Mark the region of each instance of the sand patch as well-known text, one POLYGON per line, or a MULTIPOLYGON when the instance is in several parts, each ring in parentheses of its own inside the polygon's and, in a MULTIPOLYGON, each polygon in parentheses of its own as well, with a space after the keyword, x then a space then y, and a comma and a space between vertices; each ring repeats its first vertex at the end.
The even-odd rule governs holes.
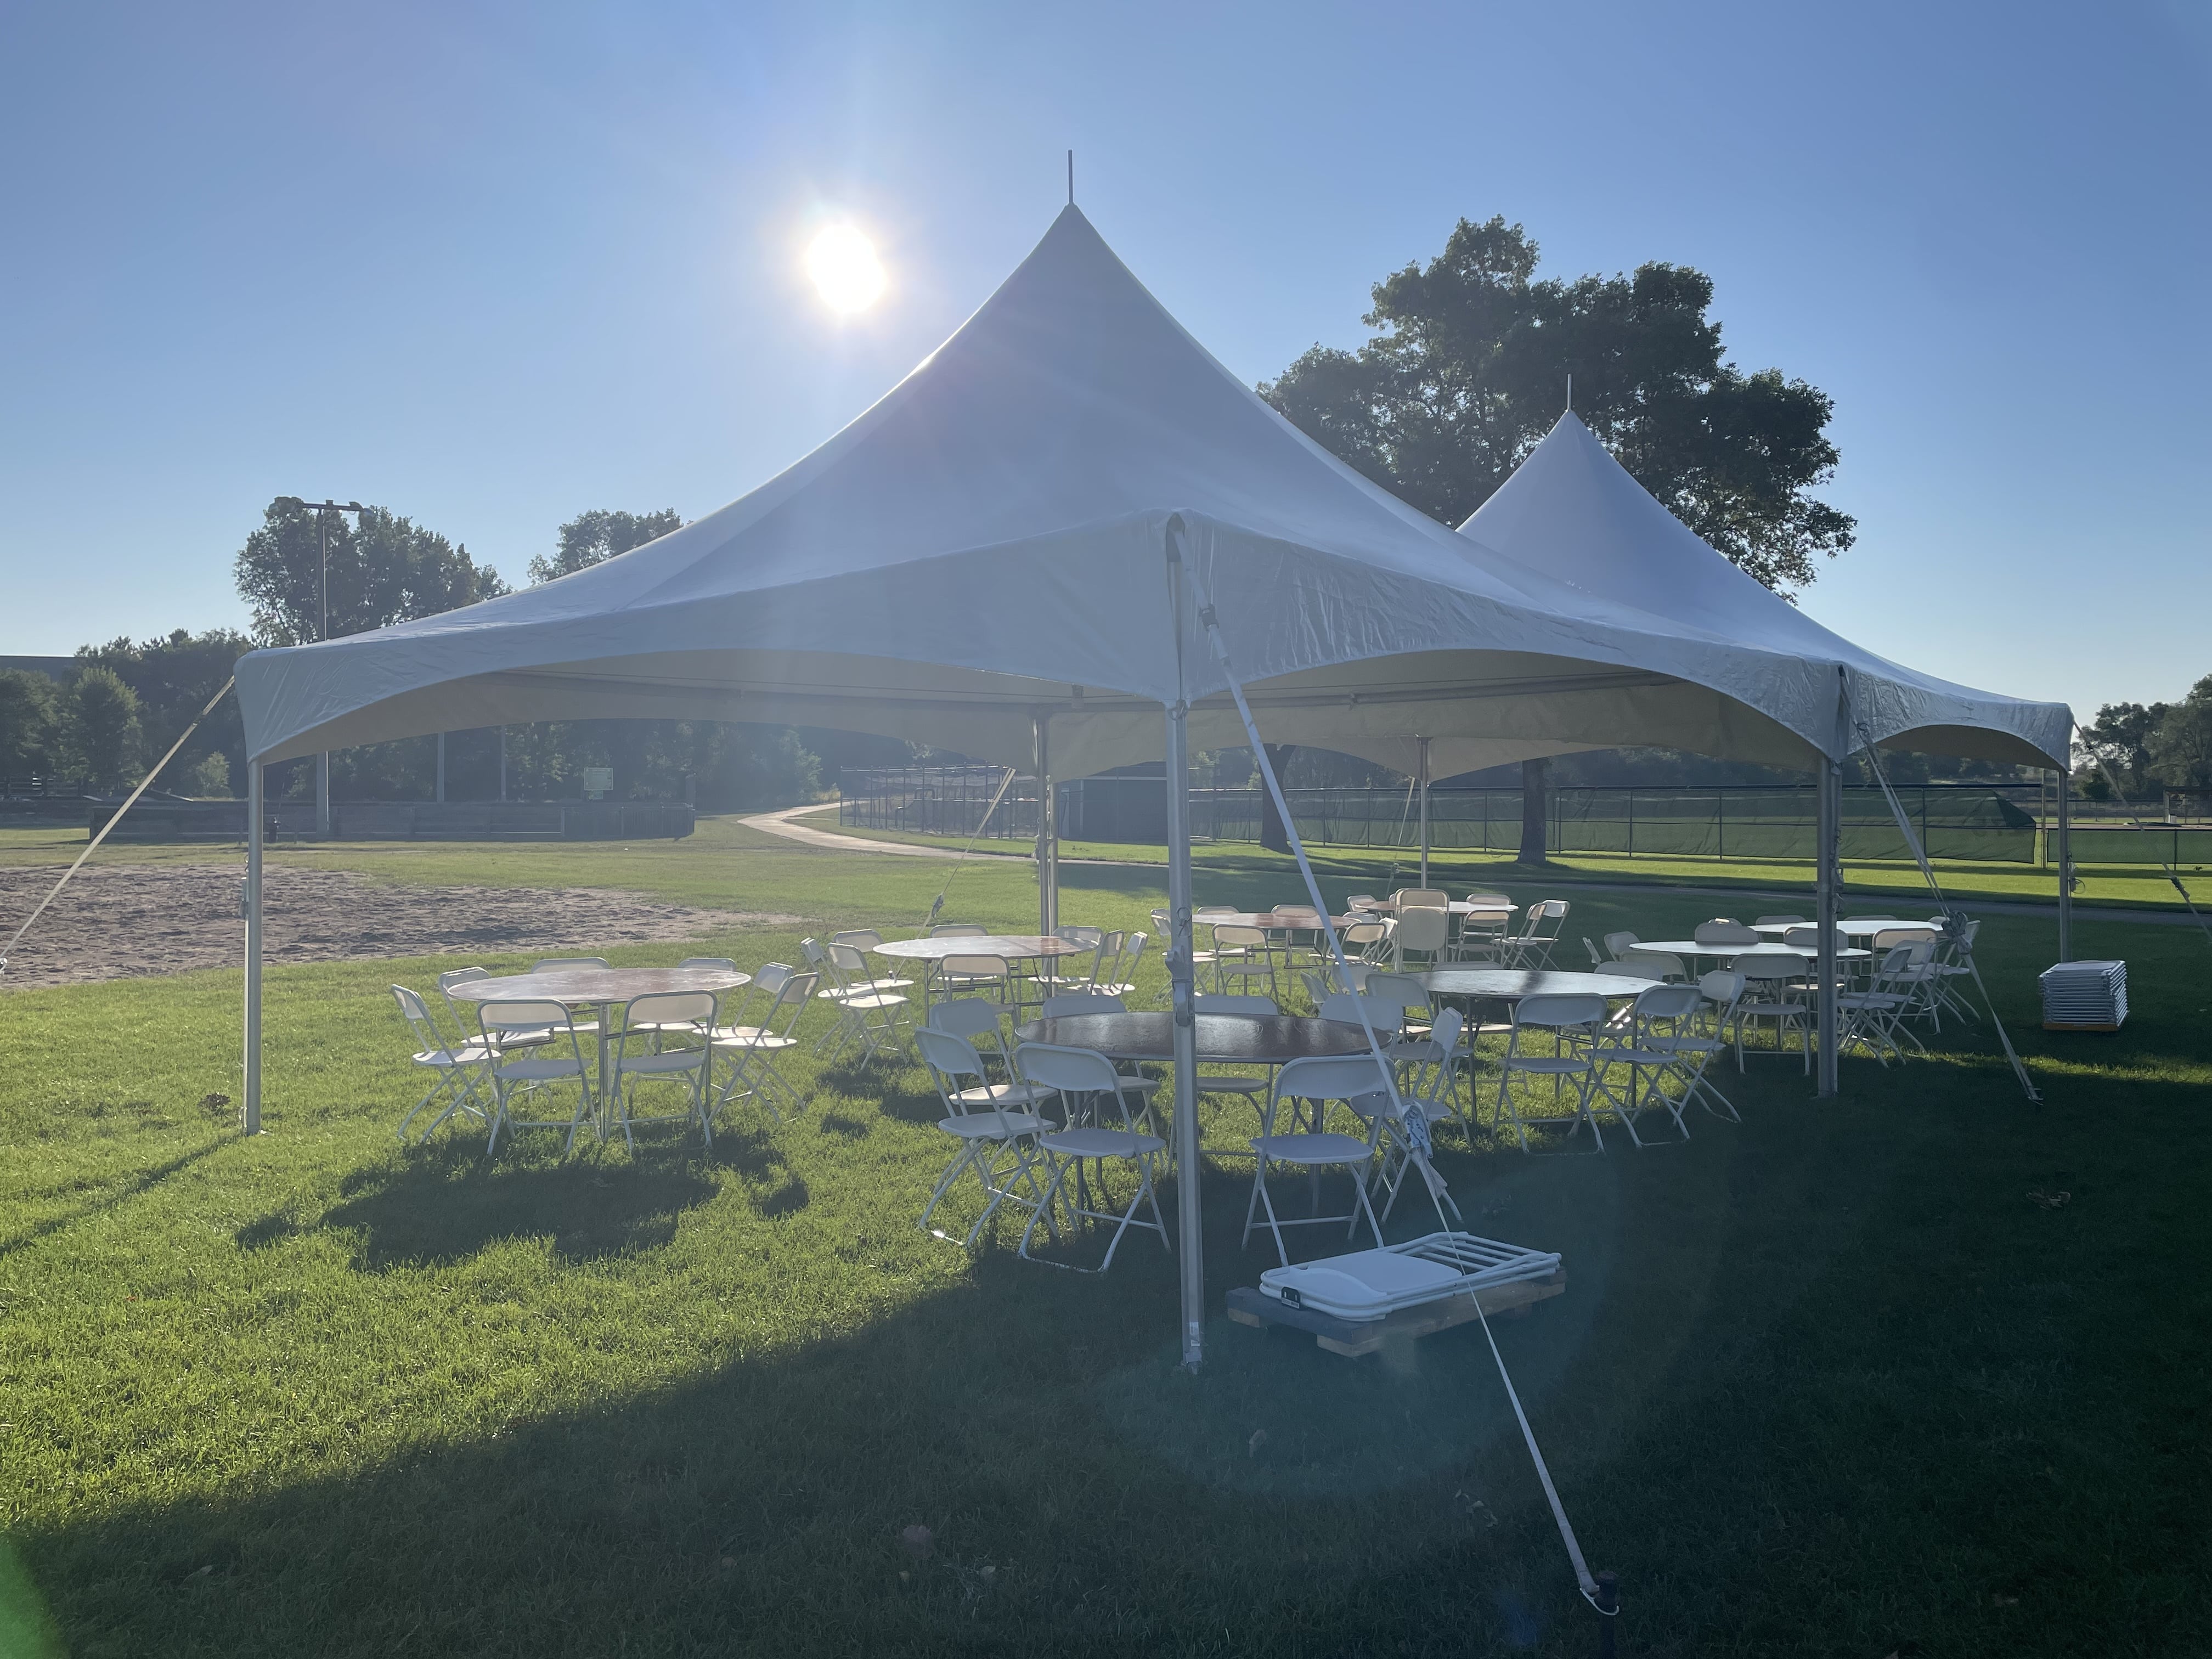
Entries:
MULTIPOLYGON (((264 874, 264 961, 279 963, 436 955, 489 955, 515 951, 593 954, 610 945, 707 939, 738 929, 799 927, 805 919, 788 915, 696 908, 620 890, 392 885, 350 872, 271 867, 264 874)), ((240 965, 243 948, 242 869, 233 864, 90 866, 81 871, 9 957, 0 990, 240 965)), ((39 902, 60 872, 47 867, 0 870, 0 945, 39 902)))

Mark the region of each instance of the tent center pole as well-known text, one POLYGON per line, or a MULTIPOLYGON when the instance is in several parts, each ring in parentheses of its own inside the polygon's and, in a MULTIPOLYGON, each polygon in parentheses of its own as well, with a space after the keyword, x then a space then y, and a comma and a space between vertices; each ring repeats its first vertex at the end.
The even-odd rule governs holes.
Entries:
POLYGON ((1188 704, 1184 672, 1183 572, 1177 540, 1180 526, 1171 520, 1165 535, 1170 617, 1175 637, 1177 697, 1165 710, 1165 763, 1169 849, 1170 946, 1166 954, 1171 977, 1176 1167, 1182 1365, 1194 1371, 1202 1364, 1205 1306, 1200 1131, 1195 1055, 1193 908, 1187 725, 1188 704))
POLYGON ((1820 763, 1817 812, 1816 899, 1818 943, 1816 956, 1818 1047, 1817 1095, 1823 1099, 1836 1097, 1839 1091, 1838 1042, 1838 1034, 1837 932, 1839 919, 1841 763, 1824 756, 1820 763))
POLYGON ((1419 750, 1418 771, 1419 805, 1419 885, 1425 890, 1430 887, 1431 829, 1430 814, 1430 738, 1423 737, 1417 738, 1419 750))
POLYGON ((262 890, 265 768, 259 761, 249 759, 247 766, 247 866, 244 896, 245 942, 243 1034, 242 1129, 248 1135, 260 1133, 261 1124, 262 1044, 262 890))
POLYGON ((2070 773, 2063 769, 2057 773, 2057 793, 2055 817, 2057 846, 2057 890, 2058 962, 2066 963, 2074 959, 2071 945, 2071 900, 2074 884, 2070 846, 2070 773))
POLYGON ((1034 762, 1039 795, 1036 845, 1036 858, 1039 890, 1039 932, 1048 938, 1057 933, 1057 831, 1055 793, 1051 777, 1048 744, 1049 714, 1041 712, 1033 716, 1034 762))

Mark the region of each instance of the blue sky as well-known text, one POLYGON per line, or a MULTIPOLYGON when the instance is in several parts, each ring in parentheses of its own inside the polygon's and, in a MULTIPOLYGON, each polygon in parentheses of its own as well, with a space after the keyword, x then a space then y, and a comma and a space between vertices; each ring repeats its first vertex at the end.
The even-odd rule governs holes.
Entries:
POLYGON ((1371 282, 1439 248, 1455 218, 1501 213, 1529 227, 1554 274, 1674 259, 1711 273, 1732 356, 1809 379, 1835 397, 1843 465, 1829 497, 1861 519, 1860 541, 1805 596, 1809 611, 1884 654, 1992 689, 2074 702, 2173 697, 2212 668, 2208 528, 2212 6, 2196 0, 2099 6, 999 6, 413 5, 13 6, 0 20, 0 653, 66 652, 86 640, 241 622, 229 558, 274 494, 351 496, 410 514, 517 579, 562 520, 593 506, 704 513, 769 477, 849 420, 951 331, 1027 252, 1064 198, 1064 150, 1076 149, 1080 204, 1143 281, 1240 376, 1267 378, 1315 341, 1355 344, 1371 282), (892 278, 885 301, 858 322, 827 313, 799 272, 805 238, 834 216, 873 234, 892 278))

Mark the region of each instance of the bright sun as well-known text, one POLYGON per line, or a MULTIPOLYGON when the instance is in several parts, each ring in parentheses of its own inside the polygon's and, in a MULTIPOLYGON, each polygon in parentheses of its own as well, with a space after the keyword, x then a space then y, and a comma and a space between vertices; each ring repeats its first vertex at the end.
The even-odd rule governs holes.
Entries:
POLYGON ((886 276, 872 242, 861 232, 846 224, 824 228, 810 244, 805 255, 806 269, 824 301, 835 311, 848 313, 864 310, 879 299, 886 285, 886 276))

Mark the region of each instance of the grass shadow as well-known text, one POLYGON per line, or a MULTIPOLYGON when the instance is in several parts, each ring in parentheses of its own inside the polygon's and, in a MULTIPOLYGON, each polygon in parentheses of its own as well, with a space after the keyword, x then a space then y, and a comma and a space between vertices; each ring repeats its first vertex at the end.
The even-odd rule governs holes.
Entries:
POLYGON ((230 1143, 228 1136, 116 1182, 111 1189, 94 1200, 41 1220, 0 1241, 0 1261, 13 1255, 78 1221, 113 1210, 129 1200, 147 1192, 230 1143))
MULTIPOLYGON (((340 1204, 324 1213, 314 1225, 360 1236, 353 1265, 365 1272, 467 1261, 496 1241, 523 1237, 547 1237, 556 1258, 571 1262, 587 1261, 659 1247, 672 1239, 683 1212, 709 1202, 719 1188, 714 1182, 680 1161, 569 1161, 541 1166, 484 1166, 473 1148, 453 1144, 411 1153, 395 1164, 356 1173, 340 1204)), ((240 1231, 280 1237, 290 1223, 271 1216, 240 1231)))

